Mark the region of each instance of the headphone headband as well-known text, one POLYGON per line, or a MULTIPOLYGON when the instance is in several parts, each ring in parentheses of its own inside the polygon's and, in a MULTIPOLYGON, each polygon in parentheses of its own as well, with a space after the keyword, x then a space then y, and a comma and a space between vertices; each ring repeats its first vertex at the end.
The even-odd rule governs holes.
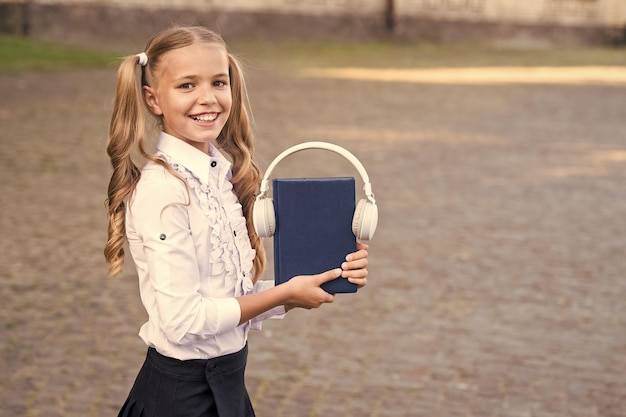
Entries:
POLYGON ((262 180, 259 194, 256 199, 257 201, 265 197, 269 187, 269 178, 271 173, 279 162, 286 157, 294 153, 307 149, 320 149, 332 151, 342 156, 350 162, 357 170, 361 176, 364 183, 364 191, 368 200, 375 203, 375 201, 368 175, 365 169, 359 160, 350 152, 344 148, 330 143, 322 142, 306 142, 291 147, 285 150, 274 159, 268 168, 262 180))
POLYGON ((277 226, 274 204, 272 199, 267 196, 269 184, 269 178, 276 165, 284 158, 296 152, 307 149, 320 149, 332 151, 344 157, 357 169, 363 179, 366 198, 359 201, 356 205, 352 220, 352 232, 358 239, 367 240, 371 239, 376 229, 378 221, 378 211, 367 172, 358 159, 350 152, 339 146, 324 142, 306 142, 287 149, 277 156, 269 166, 262 180, 260 190, 253 207, 253 222, 256 233, 260 237, 268 237, 273 236, 277 226))

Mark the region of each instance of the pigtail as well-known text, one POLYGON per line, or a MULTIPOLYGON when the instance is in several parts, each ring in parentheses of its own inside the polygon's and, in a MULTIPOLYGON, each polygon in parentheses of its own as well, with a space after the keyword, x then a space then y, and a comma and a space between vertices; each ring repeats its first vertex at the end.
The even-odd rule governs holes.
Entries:
MULTIPOLYGON (((106 203, 109 217, 108 226, 108 239, 104 249, 104 255, 109 268, 109 275, 116 276, 122 272, 124 261, 124 251, 123 246, 126 239, 125 226, 126 203, 140 178, 140 170, 132 160, 132 152, 136 143, 142 144, 145 128, 144 113, 141 83, 139 79, 141 75, 142 66, 138 65, 139 56, 130 56, 123 61, 118 71, 116 96, 109 131, 107 150, 113 170, 108 189, 108 196, 106 203)), ((143 154, 143 146, 139 146, 143 154)))
POLYGON ((231 181, 242 208, 247 224, 248 233, 252 248, 256 249, 256 254, 253 265, 254 269, 254 283, 258 280, 265 268, 266 262, 265 250, 262 242, 254 229, 252 212, 255 198, 262 178, 260 170, 253 159, 254 153, 254 141, 249 119, 245 104, 247 97, 245 82, 239 63, 233 56, 229 54, 229 65, 232 100, 232 105, 229 119, 217 139, 218 146, 232 157, 233 162, 232 167, 233 177, 231 181))

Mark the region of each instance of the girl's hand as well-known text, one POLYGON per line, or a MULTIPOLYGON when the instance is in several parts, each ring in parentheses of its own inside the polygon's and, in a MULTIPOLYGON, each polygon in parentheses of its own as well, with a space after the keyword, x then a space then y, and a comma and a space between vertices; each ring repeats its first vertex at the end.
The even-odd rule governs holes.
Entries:
POLYGON ((297 276, 282 284, 288 287, 289 295, 286 303, 284 304, 286 311, 296 307, 308 309, 319 308, 324 303, 333 303, 335 296, 324 291, 320 286, 325 283, 341 276, 342 269, 333 269, 320 274, 315 275, 297 276))
POLYGON ((348 280, 352 283, 356 284, 360 289, 367 284, 367 277, 368 273, 367 269, 368 261, 368 245, 358 242, 357 243, 357 251, 346 256, 346 261, 341 265, 342 269, 341 277, 349 279, 348 280))
POLYGON ((359 242, 357 245, 357 251, 346 256, 346 261, 342 264, 341 269, 334 269, 317 275, 297 276, 292 278, 283 285, 288 286, 289 290, 289 296, 288 301, 284 304, 286 311, 296 308, 318 308, 324 303, 331 303, 335 300, 335 295, 329 294, 320 287, 324 283, 340 277, 347 279, 361 288, 367 284, 368 245, 359 242))

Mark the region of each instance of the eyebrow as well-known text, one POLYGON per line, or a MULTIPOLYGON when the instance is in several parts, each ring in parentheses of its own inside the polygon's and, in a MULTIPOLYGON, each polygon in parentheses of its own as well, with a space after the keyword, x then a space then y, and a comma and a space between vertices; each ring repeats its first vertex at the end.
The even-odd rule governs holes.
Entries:
MULTIPOLYGON (((200 77, 197 75, 186 75, 184 76, 178 77, 173 81, 177 82, 189 79, 194 80, 200 77)), ((229 73, 221 73, 211 76, 211 78, 216 78, 229 77, 229 73)))

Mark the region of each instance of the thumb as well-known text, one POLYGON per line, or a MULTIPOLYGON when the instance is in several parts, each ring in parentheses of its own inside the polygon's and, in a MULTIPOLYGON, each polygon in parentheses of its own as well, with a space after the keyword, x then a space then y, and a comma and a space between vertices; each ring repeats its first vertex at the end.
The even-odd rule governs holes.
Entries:
POLYGON ((342 271, 340 268, 336 268, 322 273, 317 275, 317 284, 320 285, 337 278, 341 275, 342 271))

